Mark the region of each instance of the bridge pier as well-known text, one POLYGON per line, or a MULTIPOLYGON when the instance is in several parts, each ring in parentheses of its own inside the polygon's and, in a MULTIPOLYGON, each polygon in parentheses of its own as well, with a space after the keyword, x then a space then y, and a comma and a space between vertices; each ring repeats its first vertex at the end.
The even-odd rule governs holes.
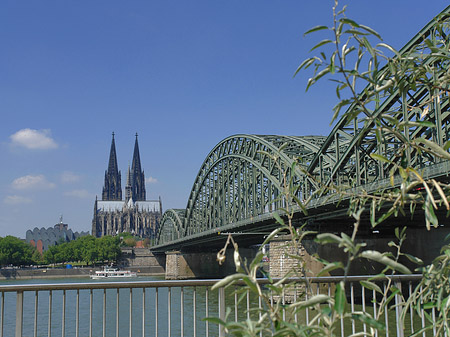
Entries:
POLYGON ((315 260, 308 251, 303 242, 299 244, 297 248, 292 245, 291 236, 289 235, 282 235, 272 240, 269 245, 270 256, 269 265, 269 273, 272 278, 281 278, 285 277, 287 273, 293 271, 296 275, 290 275, 299 277, 316 275, 323 268, 323 264, 315 260))
MULTIPOLYGON (((218 278, 222 278, 236 272, 233 257, 233 249, 228 249, 226 253, 226 261, 220 266, 216 259, 218 252, 190 252, 174 251, 166 252, 166 265, 165 278, 170 280, 218 278)), ((250 248, 240 248, 239 251, 242 257, 250 263, 252 259, 256 256, 257 250, 250 248)))

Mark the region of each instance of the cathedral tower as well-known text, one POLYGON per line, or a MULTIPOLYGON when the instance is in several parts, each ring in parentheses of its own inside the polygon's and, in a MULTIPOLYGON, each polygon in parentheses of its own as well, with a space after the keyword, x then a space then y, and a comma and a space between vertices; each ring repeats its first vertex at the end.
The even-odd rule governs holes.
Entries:
POLYGON ((146 199, 145 180, 144 173, 141 169, 141 165, 139 152, 138 139, 137 140, 138 135, 136 132, 136 137, 133 157, 131 171, 131 182, 132 199, 135 201, 145 201, 146 199))
POLYGON ((102 200, 107 201, 118 201, 122 200, 121 177, 121 173, 118 169, 116 150, 115 146, 114 131, 112 134, 112 140, 109 160, 108 169, 105 173, 105 180, 102 195, 102 200))
POLYGON ((115 144, 114 133, 113 134, 108 169, 105 174, 105 183, 102 195, 102 200, 95 200, 94 209, 94 214, 92 222, 92 235, 99 237, 106 235, 118 235, 121 233, 126 232, 142 238, 149 238, 153 241, 156 239, 162 215, 162 204, 161 199, 157 200, 146 200, 145 179, 144 173, 141 166, 137 134, 136 137, 133 157, 131 166, 129 165, 126 177, 125 196, 125 200, 122 200, 121 181, 121 174, 118 169, 115 144))

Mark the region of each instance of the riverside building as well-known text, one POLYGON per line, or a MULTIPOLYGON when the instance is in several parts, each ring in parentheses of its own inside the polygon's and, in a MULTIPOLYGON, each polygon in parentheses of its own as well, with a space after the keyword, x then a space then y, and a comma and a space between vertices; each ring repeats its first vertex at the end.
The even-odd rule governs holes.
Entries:
POLYGON ((41 254, 45 251, 51 246, 56 245, 60 243, 69 242, 78 238, 89 234, 89 232, 73 232, 70 228, 69 230, 68 224, 63 223, 63 219, 61 215, 60 222, 56 224, 52 227, 45 228, 43 227, 40 229, 36 227, 32 230, 27 230, 26 235, 26 241, 38 250, 41 254))

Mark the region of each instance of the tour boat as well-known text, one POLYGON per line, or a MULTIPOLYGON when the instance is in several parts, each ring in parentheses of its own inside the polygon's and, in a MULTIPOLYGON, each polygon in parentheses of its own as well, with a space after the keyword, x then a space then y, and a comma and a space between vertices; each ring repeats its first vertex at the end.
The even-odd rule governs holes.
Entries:
POLYGON ((120 270, 117 268, 108 267, 104 267, 104 269, 100 271, 95 271, 95 273, 90 275, 91 279, 95 279, 114 278, 124 278, 135 277, 137 276, 136 272, 132 272, 127 270, 120 270))

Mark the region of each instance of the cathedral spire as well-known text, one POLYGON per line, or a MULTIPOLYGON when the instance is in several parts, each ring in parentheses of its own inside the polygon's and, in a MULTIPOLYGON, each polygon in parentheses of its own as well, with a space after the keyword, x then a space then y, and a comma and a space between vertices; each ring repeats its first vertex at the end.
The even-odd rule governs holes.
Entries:
POLYGON ((125 188, 125 200, 127 203, 129 199, 132 198, 132 182, 131 184, 132 178, 129 164, 128 167, 127 176, 127 180, 125 188))
POLYGON ((141 169, 141 165, 140 158, 138 140, 138 135, 136 132, 136 137, 133 157, 131 171, 132 196, 134 201, 146 201, 145 180, 144 173, 141 169))
POLYGON ((108 168, 105 172, 105 181, 102 194, 102 200, 122 200, 121 179, 121 173, 118 169, 116 151, 115 143, 114 132, 112 134, 112 138, 108 168))

